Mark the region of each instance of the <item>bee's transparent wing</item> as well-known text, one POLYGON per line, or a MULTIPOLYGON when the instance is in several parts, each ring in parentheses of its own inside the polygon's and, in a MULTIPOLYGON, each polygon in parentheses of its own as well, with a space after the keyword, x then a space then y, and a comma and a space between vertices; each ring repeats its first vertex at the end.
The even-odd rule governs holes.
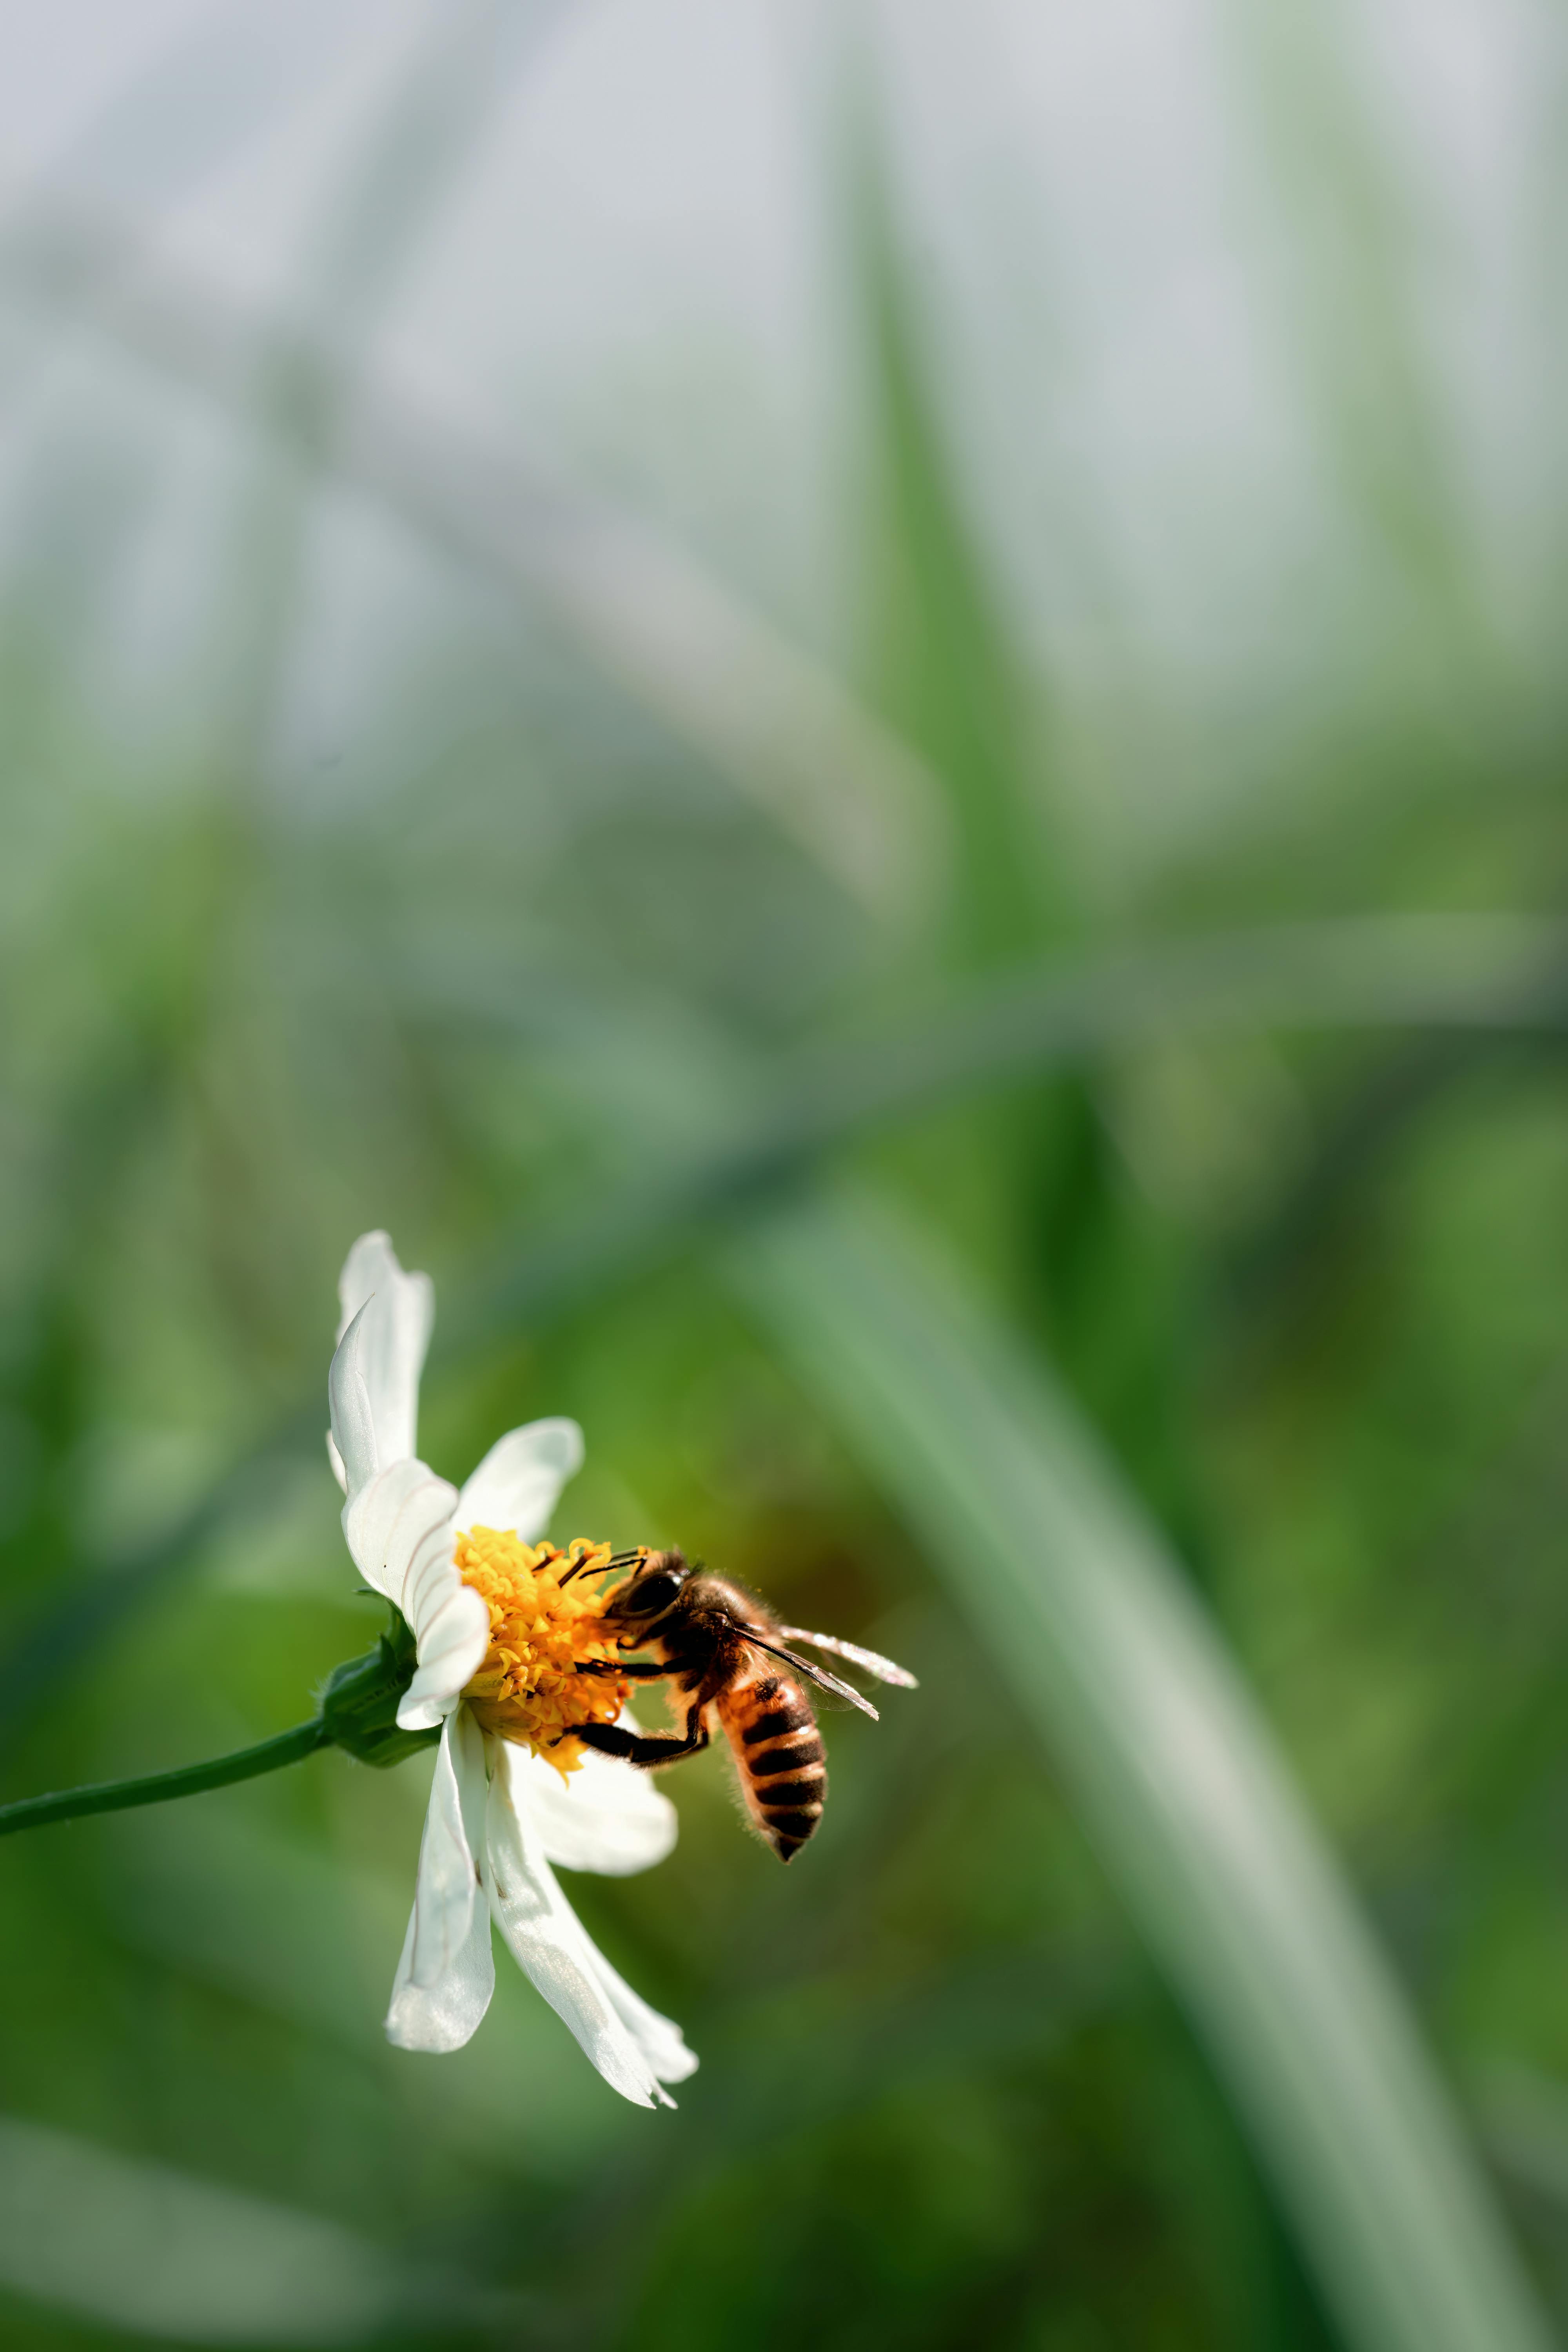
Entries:
POLYGON ((788 1650, 762 1638, 748 1627, 745 1637, 750 1643, 784 1662, 795 1672, 803 1675, 819 1687, 848 1702, 875 1720, 879 1720, 878 1710, 858 1692, 837 1677, 788 1650))
POLYGON ((919 1687, 917 1678, 890 1660, 868 1649, 839 1638, 795 1627, 786 1626, 780 1629, 784 1639, 792 1643, 804 1643, 842 1658, 886 1683, 899 1687, 911 1689, 919 1687))

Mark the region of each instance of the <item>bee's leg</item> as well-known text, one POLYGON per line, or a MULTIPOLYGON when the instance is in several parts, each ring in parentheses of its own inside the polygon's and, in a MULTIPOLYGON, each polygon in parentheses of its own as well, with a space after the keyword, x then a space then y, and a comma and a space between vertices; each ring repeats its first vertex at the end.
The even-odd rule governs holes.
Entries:
POLYGON ((686 1733, 635 1733, 618 1725, 594 1723, 574 1727, 571 1735, 584 1745, 644 1769, 654 1769, 702 1751, 709 1744, 709 1729, 694 1717, 689 1720, 686 1733))
POLYGON ((574 1670, 578 1674, 615 1676, 635 1681, 647 1682, 662 1679, 670 1672, 667 1666, 656 1664, 630 1663, 610 1660, 589 1660, 576 1663, 574 1670))

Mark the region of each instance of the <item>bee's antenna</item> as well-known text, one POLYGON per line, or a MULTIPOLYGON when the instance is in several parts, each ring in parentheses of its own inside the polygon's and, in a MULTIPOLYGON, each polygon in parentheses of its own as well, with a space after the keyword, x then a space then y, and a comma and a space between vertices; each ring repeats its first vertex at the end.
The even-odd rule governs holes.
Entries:
MULTIPOLYGON (((591 1572, 605 1573, 638 1562, 646 1554, 646 1547, 638 1547, 615 1555, 600 1564, 591 1572)), ((591 1553, 578 1559, 557 1581, 563 1587, 590 1564, 591 1553)))

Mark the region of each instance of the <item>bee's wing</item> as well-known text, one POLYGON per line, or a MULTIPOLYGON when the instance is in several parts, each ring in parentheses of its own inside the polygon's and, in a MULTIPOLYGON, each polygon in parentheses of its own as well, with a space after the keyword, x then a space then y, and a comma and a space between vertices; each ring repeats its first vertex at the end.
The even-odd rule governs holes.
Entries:
POLYGON ((875 1720, 879 1719, 877 1709, 858 1692, 835 1675, 794 1654, 789 1650, 762 1638, 748 1628, 744 1636, 750 1643, 787 1664, 792 1670, 803 1675, 821 1688, 848 1702, 875 1720))
POLYGON ((892 1661, 868 1649, 839 1638, 795 1627, 780 1628, 784 1639, 792 1643, 804 1643, 842 1658, 886 1683, 899 1687, 911 1689, 919 1687, 916 1677, 892 1661))

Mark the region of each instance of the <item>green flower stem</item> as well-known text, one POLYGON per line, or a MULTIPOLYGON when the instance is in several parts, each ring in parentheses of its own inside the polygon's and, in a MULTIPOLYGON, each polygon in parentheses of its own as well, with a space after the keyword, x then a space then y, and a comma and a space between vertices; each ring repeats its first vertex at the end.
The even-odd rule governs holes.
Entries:
POLYGON ((162 1802, 248 1780, 302 1759, 333 1740, 322 1718, 317 1717, 249 1748, 219 1758, 160 1773, 39 1795, 0 1807, 0 1835, 78 1817, 162 1802))

